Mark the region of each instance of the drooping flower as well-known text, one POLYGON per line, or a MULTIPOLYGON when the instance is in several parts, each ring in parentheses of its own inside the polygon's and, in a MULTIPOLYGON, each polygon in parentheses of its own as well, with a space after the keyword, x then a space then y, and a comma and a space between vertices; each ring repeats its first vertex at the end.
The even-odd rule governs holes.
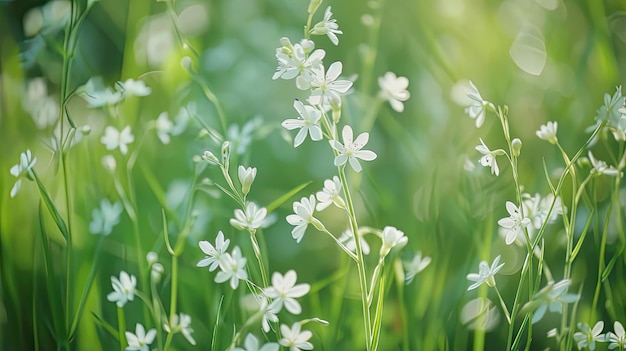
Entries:
POLYGON ((293 119, 287 119, 282 122, 281 125, 288 130, 299 129, 299 130, 294 140, 294 147, 297 147, 303 143, 308 133, 313 141, 320 141, 323 137, 322 131, 320 126, 321 112, 313 107, 308 105, 305 106, 302 102, 296 99, 293 106, 299 114, 299 118, 293 119))
POLYGON ((338 61, 330 65, 326 73, 323 66, 313 71, 313 77, 310 83, 311 90, 311 94, 308 100, 312 105, 317 105, 328 104, 336 107, 341 105, 341 95, 346 94, 352 85, 352 81, 346 80, 338 79, 342 72, 342 63, 338 61))
POLYGON ((536 135, 541 139, 545 140, 551 143, 551 144, 555 144, 558 142, 557 133, 558 126, 558 122, 554 121, 550 121, 545 125, 541 125, 540 129, 536 131, 536 135))
POLYGON ((404 108, 403 102, 409 100, 410 94, 407 90, 409 82, 406 77, 396 77, 395 73, 391 72, 386 72, 384 76, 378 78, 378 81, 380 88, 379 96, 385 100, 388 100, 393 110, 397 112, 403 112, 404 108))
POLYGON ((619 348, 621 350, 626 347, 626 333, 623 326, 619 321, 614 321, 614 332, 610 332, 610 331, 606 334, 609 344, 608 348, 610 349, 619 348))
POLYGON ((422 257, 422 254, 419 250, 414 256, 411 261, 403 261, 403 265, 405 273, 405 282, 407 285, 411 283, 416 275, 420 272, 424 270, 431 262, 431 257, 427 256, 422 257))
POLYGON ((342 185, 338 176, 334 176, 332 180, 328 179, 324 181, 324 186, 322 190, 316 193, 316 197, 318 201, 316 208, 317 211, 321 211, 325 209, 332 204, 342 209, 346 208, 345 202, 341 196, 342 185))
POLYGON ((353 140, 353 130, 349 125, 345 125, 342 131, 342 136, 344 143, 342 144, 336 140, 330 140, 329 142, 331 147, 339 153, 335 158, 334 163, 337 167, 343 166, 347 161, 356 172, 360 172, 362 168, 358 160, 359 159, 367 161, 373 161, 377 156, 373 151, 367 150, 361 150, 367 143, 369 139, 369 133, 365 132, 358 135, 356 139, 353 140))
POLYGON ((499 168, 497 164, 496 156, 504 154, 504 151, 500 149, 493 151, 489 149, 481 138, 480 139, 481 145, 475 146, 475 149, 484 155, 480 158, 479 163, 484 167, 490 167, 491 171, 491 174, 499 175, 499 168))
POLYGON ((105 134, 102 136, 100 141, 104 144, 107 150, 113 150, 119 147, 121 154, 126 155, 128 151, 128 144, 134 142, 134 136, 132 135, 130 126, 124 127, 122 131, 118 131, 115 127, 111 126, 107 126, 105 129, 105 134))
POLYGON ((277 272, 273 273, 272 278, 272 286, 264 289, 263 291, 266 296, 273 299, 271 306, 277 307, 278 312, 284 306, 286 310, 295 315, 300 314, 301 312, 301 307, 296 298, 300 298, 308 293, 310 289, 310 285, 305 283, 296 285, 297 275, 294 270, 289 270, 284 276, 277 272))
POLYGON ((471 273, 467 275, 467 279, 476 282, 469 286, 467 290, 469 291, 477 288, 485 282, 489 287, 494 287, 496 284, 495 279, 495 275, 504 265, 504 263, 500 264, 499 263, 501 257, 499 254, 494 260, 491 266, 489 266, 488 262, 483 260, 479 264, 479 273, 471 273))
POLYGON ((246 258, 242 256, 239 246, 235 246, 231 254, 225 253, 219 264, 221 271, 216 274, 215 282, 220 283, 230 280, 230 285, 232 289, 237 289, 240 280, 247 280, 248 276, 245 267, 247 260, 246 258))
POLYGON ((263 222, 267 214, 267 209, 263 207, 264 208, 259 208, 256 204, 252 202, 247 202, 245 212, 240 209, 235 209, 234 214, 235 218, 230 219, 230 224, 234 227, 239 230, 255 231, 264 224, 263 222))
POLYGON ((99 207, 92 210, 92 220, 89 225, 89 229, 92 234, 98 234, 109 235, 112 231, 113 227, 119 223, 121 214, 123 210, 122 204, 118 201, 112 203, 107 199, 102 199, 99 207))
POLYGON ((380 249, 380 256, 384 257, 395 247, 402 247, 406 245, 408 241, 408 237, 405 236, 403 232, 394 227, 390 226, 386 226, 382 232, 382 245, 380 249))
POLYGON ((594 325, 593 329, 586 323, 579 323, 577 324, 579 332, 574 333, 573 337, 577 344, 579 350, 586 347, 590 350, 595 350, 596 346, 596 342, 606 342, 606 336, 602 333, 604 326, 604 321, 599 321, 594 325))
POLYGON ((260 346, 257 338, 252 334, 248 334, 244 341, 244 348, 239 347, 231 349, 231 351, 279 351, 279 345, 273 342, 267 343, 261 346, 260 346))
POLYGON ((17 178, 17 179, 11 190, 10 194, 11 198, 16 196, 21 186, 21 182, 23 177, 33 178, 32 170, 37 161, 37 158, 32 156, 30 149, 28 149, 20 154, 20 162, 10 168, 10 174, 17 178))
POLYGON ((119 308, 124 306, 128 301, 132 301, 134 298, 135 289, 137 281, 135 275, 129 275, 126 271, 121 271, 119 280, 116 276, 111 276, 112 287, 115 290, 107 295, 107 300, 111 302, 115 302, 119 308))
POLYGON ((339 29, 336 19, 332 19, 331 6, 328 6, 325 11, 324 17, 322 21, 314 25, 310 32, 315 35, 327 35, 328 37, 334 45, 338 45, 339 40, 336 34, 343 34, 343 32, 339 29))
MULTIPOLYGON (((337 240, 340 242, 349 250, 356 253, 356 241, 353 234, 352 230, 348 229, 341 234, 337 240)), ((360 244, 363 255, 367 255, 370 253, 370 249, 369 245, 363 236, 361 236, 360 244)))
POLYGON ((279 340, 279 344, 285 347, 288 347, 290 351, 312 350, 313 346, 308 340, 312 337, 312 333, 309 330, 301 331, 301 325, 299 322, 295 322, 290 329, 287 325, 281 325, 281 331, 283 338, 279 340))
POLYGON ((287 215, 286 219, 288 223, 295 226, 292 230, 292 236, 298 244, 302 239, 309 224, 313 224, 317 228, 321 230, 324 228, 323 224, 313 216, 315 209, 316 200, 314 195, 310 195, 309 197, 303 197, 299 202, 297 201, 293 203, 293 208, 294 214, 287 215))
POLYGON ((164 324, 164 329, 169 333, 174 333, 181 332, 183 335, 191 345, 196 345, 196 342, 191 333, 193 333, 193 329, 191 327, 191 317, 188 315, 183 313, 179 313, 179 315, 173 315, 169 324, 164 324))
POLYGON ((152 328, 146 333, 144 328, 142 324, 138 323, 136 325, 135 334, 126 330, 125 334, 128 344, 128 346, 124 349, 127 351, 149 351, 149 345, 154 341, 156 334, 156 329, 152 328))
POLYGON ((213 271, 217 269, 221 260, 222 260, 230 243, 230 239, 224 240, 224 235, 222 231, 219 231, 216 238, 215 247, 208 241, 199 241, 199 247, 207 256, 201 260, 195 265, 198 267, 204 267, 209 266, 209 271, 213 271))
POLYGON ((547 311, 549 310, 553 312, 562 313, 562 305, 575 302, 579 299, 579 295, 573 294, 566 294, 571 282, 568 278, 555 283, 554 281, 550 281, 547 285, 534 295, 533 299, 522 307, 522 311, 529 311, 534 309, 532 323, 536 323, 541 320, 547 311))
POLYGON ((522 233, 523 229, 531 223, 530 219, 523 216, 520 210, 513 202, 507 201, 506 204, 506 209, 510 216, 499 220, 498 223, 501 227, 507 230, 505 237, 505 243, 509 245, 514 242, 517 237, 522 233))
POLYGON ((591 171, 593 173, 602 174, 612 176, 616 176, 620 173, 617 169, 612 166, 608 166, 606 162, 601 160, 597 160, 593 155, 591 151, 588 152, 589 159, 593 167, 591 171))
POLYGON ((483 124, 485 119, 486 112, 486 108, 489 107, 493 109, 494 107, 492 103, 483 99, 475 85, 469 80, 469 84, 471 85, 472 91, 468 92, 467 95, 473 101, 471 105, 465 109, 470 118, 475 119, 476 128, 480 128, 483 124))

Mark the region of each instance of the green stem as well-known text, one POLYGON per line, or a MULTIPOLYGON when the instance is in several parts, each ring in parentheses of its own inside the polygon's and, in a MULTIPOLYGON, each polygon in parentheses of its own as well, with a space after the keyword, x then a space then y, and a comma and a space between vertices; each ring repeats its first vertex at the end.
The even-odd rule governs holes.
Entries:
POLYGON ((124 307, 117 307, 118 327, 118 333, 120 345, 120 351, 124 351, 125 350, 125 346, 127 343, 126 336, 125 338, 126 325, 125 320, 125 316, 123 308, 124 307))
POLYGON ((259 269, 261 274, 263 285, 263 287, 269 287, 269 280, 267 276, 267 271, 264 264, 261 253, 260 247, 256 238, 256 232, 254 231, 250 231, 250 236, 255 256, 259 265, 259 269))
POLYGON ((496 284, 494 287, 500 302, 501 306, 506 318, 509 325, 511 325, 512 322, 511 317, 508 311, 508 309, 505 302, 504 301, 498 288, 496 284))

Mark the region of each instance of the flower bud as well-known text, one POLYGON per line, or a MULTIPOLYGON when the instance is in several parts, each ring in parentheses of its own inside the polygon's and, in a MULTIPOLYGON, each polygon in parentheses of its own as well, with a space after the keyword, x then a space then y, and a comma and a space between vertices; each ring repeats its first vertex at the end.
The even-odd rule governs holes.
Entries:
POLYGON ((188 56, 184 56, 181 60, 181 66, 186 69, 189 70, 193 69, 192 68, 192 59, 188 56))
POLYGON ((114 172, 116 169, 116 162, 115 158, 111 155, 107 155, 102 158, 102 163, 105 168, 111 172, 114 172))
POLYGON ((80 133, 84 136, 86 136, 90 134, 91 132, 91 127, 87 125, 80 127, 80 133))
POLYGON ((322 2, 322 0, 311 0, 308 7, 308 14, 312 14, 315 13, 321 4, 322 2))
POLYGON ((199 163, 201 162, 203 158, 202 157, 198 155, 194 155, 192 158, 192 161, 195 163, 199 163))
POLYGON ((224 169, 228 170, 229 166, 230 148, 230 143, 229 141, 225 141, 222 145, 221 149, 222 157, 222 164, 224 167, 224 169))
POLYGON ((151 265, 155 264, 158 260, 158 255, 154 252, 151 251, 146 254, 146 261, 147 261, 149 265, 151 265))
POLYGON ((151 278, 155 283, 160 281, 160 279, 164 271, 164 267, 159 263, 155 263, 152 265, 151 274, 151 278))
POLYGON ((245 196, 249 193, 251 185, 255 179, 257 170, 255 167, 246 168, 240 165, 238 169, 238 174, 239 180, 241 184, 242 190, 243 195, 245 196))
POLYGON ((522 144, 521 140, 518 138, 516 138, 512 140, 512 153, 514 157, 518 157, 520 155, 522 144))
POLYGON ((217 165, 221 164, 220 163, 216 156, 210 151, 205 151, 203 154, 202 158, 210 163, 217 165))

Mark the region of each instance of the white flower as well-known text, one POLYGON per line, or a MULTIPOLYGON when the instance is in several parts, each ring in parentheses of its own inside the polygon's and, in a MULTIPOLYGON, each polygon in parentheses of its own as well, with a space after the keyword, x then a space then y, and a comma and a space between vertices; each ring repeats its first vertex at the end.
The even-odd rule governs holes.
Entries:
POLYGON ((129 301, 131 301, 134 299, 134 295, 136 284, 136 278, 134 275, 130 275, 124 271, 121 271, 119 280, 116 276, 111 276, 112 287, 115 290, 107 295, 107 300, 111 302, 116 302, 117 306, 121 308, 129 301))
POLYGON ((170 143, 170 135, 175 125, 169 120, 167 112, 161 112, 158 117, 155 124, 157 135, 161 142, 166 145, 170 143))
POLYGON ((491 167, 491 174, 499 175, 499 170, 496 159, 496 156, 504 154, 503 150, 500 149, 492 151, 487 147, 481 137, 480 139, 481 145, 476 145, 475 149, 484 155, 480 158, 479 163, 484 167, 491 167))
POLYGON ((278 60, 278 66, 275 73, 272 78, 292 79, 296 77, 296 85, 298 89, 305 90, 310 89, 310 83, 313 77, 313 71, 321 68, 323 59, 325 55, 325 51, 321 49, 313 51, 314 43, 310 40, 304 39, 298 44, 292 45, 288 38, 281 38, 282 47, 276 49, 276 56, 278 60))
POLYGON ((609 349, 613 349, 619 347, 621 351, 626 345, 626 333, 623 326, 619 321, 614 321, 614 332, 608 332, 606 336, 610 343, 608 347, 609 349))
POLYGON ((274 304, 269 305, 265 297, 261 297, 260 310, 263 311, 262 324, 262 328, 265 333, 267 333, 271 330, 269 323, 270 321, 276 323, 279 321, 277 315, 280 310, 279 306, 273 305, 274 304))
POLYGON ((112 155, 104 155, 101 161, 102 164, 108 171, 113 172, 117 169, 116 168, 117 163, 115 159, 112 155))
POLYGON ((290 329, 287 325, 281 325, 281 331, 283 338, 279 340, 279 344, 285 347, 288 347, 290 351, 311 350, 313 349, 313 345, 308 341, 312 336, 311 332, 307 330, 301 332, 301 325, 299 322, 295 322, 290 329))
POLYGON ((558 140, 557 138, 557 134, 558 122, 554 121, 554 122, 550 121, 545 125, 541 125, 540 130, 536 130, 536 135, 541 139, 545 140, 551 143, 552 144, 556 144, 558 140))
POLYGON ((480 128, 483 124, 485 119, 486 107, 494 108, 493 104, 483 99, 475 85, 470 81, 469 82, 473 91, 468 92, 467 95, 469 98, 473 100, 472 105, 466 108, 466 112, 470 118, 475 119, 476 128, 480 128))
POLYGON ((120 91, 125 97, 136 96, 147 96, 151 94, 151 88, 146 86, 144 81, 140 80, 127 79, 125 82, 118 81, 117 86, 120 91))
POLYGON ((245 267, 247 260, 242 256, 239 246, 234 247, 232 254, 226 253, 220 261, 219 264, 221 271, 216 274, 215 282, 222 283, 230 279, 230 285, 233 289, 237 289, 240 280, 247 280, 248 276, 245 267))
POLYGON ((18 178, 15 183, 11 190, 10 194, 11 198, 15 197, 21 186, 21 182, 23 177, 32 177, 32 169, 37 162, 37 158, 32 156, 30 149, 27 149, 26 151, 20 154, 20 162, 10 168, 10 174, 18 178))
POLYGON ((604 105, 599 109, 598 109, 596 118, 598 122, 603 121, 607 121, 610 126, 614 127, 618 126, 621 118, 621 114, 620 109, 624 104, 624 98, 622 95, 622 90, 621 86, 617 86, 616 91, 612 96, 608 94, 604 94, 604 105))
POLYGON ((303 197, 300 202, 297 201, 293 203, 293 208, 294 214, 287 215, 286 219, 288 223, 295 226, 292 230, 292 236, 298 243, 302 240, 309 223, 311 223, 320 230, 323 230, 323 224, 313 216, 315 209, 316 200, 314 195, 310 195, 309 198, 303 197))
POLYGON ((589 327, 589 325, 585 323, 578 323, 579 332, 574 333, 574 339, 577 343, 578 348, 581 349, 586 347, 590 350, 595 350, 596 346, 596 342, 605 342, 606 338, 604 334, 601 334, 604 326, 604 321, 599 321, 594 325, 593 329, 589 327))
POLYGON ((257 171, 257 169, 253 167, 246 168, 246 167, 240 165, 238 168, 238 176, 240 183, 242 187, 242 192, 245 196, 249 193, 251 186, 255 179, 257 171))
POLYGON ((296 298, 300 298, 308 293, 310 289, 310 284, 300 284, 296 285, 297 275, 294 270, 289 270, 284 276, 277 272, 273 273, 272 278, 272 286, 264 289, 264 294, 268 297, 274 299, 271 304, 271 306, 276 306, 279 312, 284 304, 285 309, 291 313, 296 315, 301 313, 301 306, 296 300, 296 298))
POLYGON ((342 189, 342 185, 338 176, 334 176, 332 180, 328 179, 324 181, 324 188, 320 191, 316 193, 316 197, 318 201, 316 208, 317 211, 321 211, 327 208, 330 204, 334 204, 338 207, 343 209, 347 208, 344 201, 340 194, 342 189))
POLYGON ((116 128, 108 125, 105 129, 105 135, 103 135, 100 141, 104 144, 107 150, 113 150, 119 147, 121 154, 126 155, 128 151, 128 144, 134 142, 134 136, 132 135, 130 126, 126 126, 120 133, 116 128))
POLYGON ((505 243, 509 245, 514 242, 517 237, 522 234, 523 228, 527 227, 531 222, 529 218, 523 218, 520 209, 513 203, 507 200, 506 205, 506 209, 510 216, 506 218, 503 218, 498 221, 499 226, 507 230, 505 237, 505 243))
POLYGON ((100 208, 93 209, 92 214, 92 220, 89 225, 89 229, 92 234, 100 234, 109 235, 112 231, 113 227, 119 223, 121 214, 123 210, 122 204, 118 201, 112 204, 108 199, 101 199, 100 208))
POLYGON ((135 333, 127 331, 125 333, 128 345, 125 349, 127 351, 149 351, 149 345, 153 342, 156 335, 156 329, 152 328, 146 334, 144 327, 139 322, 136 325, 135 333))
MULTIPOLYGON (((352 230, 348 229, 341 234, 337 240, 343 244, 346 248, 352 252, 356 252, 356 241, 353 234, 352 230)), ((362 235, 360 241, 362 253, 367 256, 370 252, 370 248, 367 242, 362 235)))
POLYGON ((323 135, 320 125, 321 113, 320 111, 311 106, 305 105, 300 101, 296 99, 293 106, 297 111, 300 117, 296 119, 287 119, 282 122, 281 125, 288 130, 299 128, 299 131, 294 140, 294 147, 297 147, 302 144, 308 133, 313 141, 318 141, 322 139, 323 135))
POLYGON ((207 256, 201 260, 195 265, 198 267, 204 267, 209 266, 209 271, 213 271, 218 268, 220 262, 223 258, 230 243, 230 239, 224 240, 224 235, 222 231, 219 231, 216 240, 215 247, 208 241, 200 241, 199 244, 200 249, 204 252, 207 256))
POLYGON ((336 140, 330 140, 329 142, 331 147, 340 154, 335 157, 334 164, 336 167, 342 166, 347 162, 349 162, 351 167, 357 172, 361 172, 362 168, 358 160, 359 159, 370 161, 374 160, 377 156, 373 151, 367 150, 361 150, 367 143, 369 139, 369 133, 365 132, 361 133, 357 138, 353 140, 353 130, 349 125, 345 125, 342 131, 342 136, 344 143, 342 144, 336 140))
POLYGON ((408 237, 405 236, 403 232, 394 227, 390 226, 386 226, 382 232, 382 245, 380 249, 380 256, 385 257, 389 253, 392 248, 396 247, 401 247, 405 246, 408 241, 408 237))
POLYGON ((403 112, 404 108, 403 102, 409 100, 410 94, 407 90, 409 82, 406 77, 396 77, 395 73, 391 72, 386 72, 384 76, 378 78, 378 81, 380 88, 379 96, 388 101, 395 112, 403 112))
POLYGON ((245 153, 247 149, 253 138, 253 133, 257 130, 263 125, 263 121, 261 117, 257 116, 244 124, 240 129, 238 125, 234 124, 230 125, 227 131, 227 140, 230 141, 232 149, 238 154, 240 155, 245 153))
POLYGON ((339 40, 336 34, 343 34, 343 32, 338 29, 338 24, 336 23, 336 19, 331 19, 332 15, 331 6, 328 6, 325 11, 324 17, 322 21, 317 23, 312 29, 309 33, 316 35, 327 35, 328 37, 334 45, 338 45, 339 40))
POLYGON ((188 341, 191 345, 196 345, 196 341, 191 334, 194 331, 191 327, 191 317, 188 315, 183 313, 179 313, 179 315, 173 315, 169 325, 164 323, 164 329, 169 333, 173 333, 182 332, 183 335, 188 341))
POLYGON ((240 209, 235 209, 234 214, 235 218, 230 219, 230 224, 237 229, 240 230, 254 231, 263 225, 263 222, 267 214, 267 208, 259 208, 256 204, 252 202, 247 202, 245 212, 240 209))
POLYGON ((504 263, 498 264, 501 257, 499 254, 494 260, 491 266, 484 260, 479 263, 479 273, 471 273, 467 275, 467 279, 476 282, 469 286, 467 290, 469 291, 477 288, 484 283, 493 288, 496 284, 494 276, 504 265, 504 263))
POLYGON ((100 77, 93 77, 88 80, 86 84, 80 87, 77 91, 87 102, 89 107, 93 108, 116 104, 124 98, 121 93, 104 86, 100 77))
POLYGON ((330 104, 332 106, 341 106, 341 95, 345 94, 349 90, 353 83, 348 80, 337 80, 342 71, 342 63, 338 61, 330 65, 327 72, 324 71, 324 67, 320 65, 319 69, 313 70, 314 75, 310 84, 311 88, 311 94, 308 100, 312 105, 330 104))
POLYGON ((407 262, 408 261, 403 261, 403 265, 405 272, 405 280, 406 284, 410 284, 413 280, 416 275, 427 267, 431 262, 431 257, 426 256, 422 258, 422 253, 418 251, 414 256, 412 260, 407 262))
POLYGON ((534 309, 532 323, 534 324, 543 318, 547 310, 549 310, 553 312, 562 313, 562 306, 563 304, 576 302, 579 298, 579 295, 571 294, 566 294, 568 288, 571 283, 571 280, 565 279, 555 283, 553 281, 549 282, 546 286, 536 293, 532 300, 525 305, 523 310, 534 309))
POLYGON ((271 342, 264 345, 260 347, 259 342, 256 337, 252 334, 248 334, 245 339, 244 344, 245 349, 239 347, 231 349, 231 351, 279 351, 279 344, 271 342))
MULTIPOLYGON (((563 209, 560 197, 554 198, 554 195, 550 193, 542 199, 538 193, 533 198, 529 193, 524 193, 522 196, 522 204, 525 216, 531 220, 531 225, 527 228, 539 230, 542 226, 544 222, 552 223, 557 219, 558 215, 562 215, 563 209), (554 205, 548 219, 548 214, 554 200, 554 205)), ((517 237, 523 242, 525 242, 525 237, 522 235, 517 237)))
POLYGON ((588 152, 589 159, 592 164, 593 168, 591 171, 593 173, 595 172, 599 174, 603 174, 611 176, 615 176, 619 174, 619 171, 612 166, 608 166, 606 162, 599 160, 596 159, 593 155, 591 151, 588 152))

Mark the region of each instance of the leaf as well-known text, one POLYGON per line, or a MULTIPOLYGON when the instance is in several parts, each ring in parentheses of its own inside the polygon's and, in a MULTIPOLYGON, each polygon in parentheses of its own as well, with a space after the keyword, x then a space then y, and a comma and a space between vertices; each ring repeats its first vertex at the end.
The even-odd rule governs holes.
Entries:
POLYGON ((43 201, 60 231, 67 243, 70 240, 69 233, 67 226, 64 220, 60 214, 57 209, 44 186, 36 174, 34 170, 31 170, 32 173, 40 191, 41 196, 43 201))
POLYGON ((102 327, 112 335, 115 339, 119 341, 119 337, 118 332, 112 325, 105 321, 92 311, 92 315, 95 319, 97 324, 102 327))
POLYGON ((294 188, 268 205, 266 207, 268 214, 272 212, 292 197, 312 183, 311 181, 304 183, 294 188))

